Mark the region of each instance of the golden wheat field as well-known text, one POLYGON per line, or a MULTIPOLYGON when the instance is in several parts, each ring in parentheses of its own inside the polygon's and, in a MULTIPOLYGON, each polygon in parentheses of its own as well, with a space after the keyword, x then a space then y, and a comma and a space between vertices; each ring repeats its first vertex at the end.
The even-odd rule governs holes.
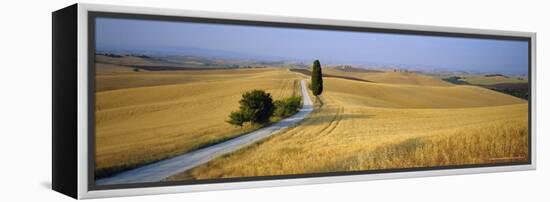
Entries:
POLYGON ((402 84, 394 82, 377 83, 356 81, 337 78, 324 78, 324 91, 320 99, 316 101, 316 109, 311 116, 297 126, 261 142, 228 155, 223 156, 191 170, 171 177, 170 180, 228 178, 232 177, 280 175, 378 169, 494 163, 527 161, 528 155, 528 105, 527 101, 504 94, 474 86, 440 85, 436 82, 410 83, 411 78, 402 84))
POLYGON ((394 72, 390 71, 370 72, 347 72, 343 71, 333 68, 324 68, 322 73, 339 76, 350 77, 371 81, 376 83, 399 84, 419 85, 426 86, 451 86, 452 84, 448 83, 437 78, 425 75, 418 74, 410 72, 394 72))
POLYGON ((230 112, 238 109, 238 102, 242 93, 254 89, 263 89, 270 93, 274 99, 284 98, 299 93, 299 81, 301 75, 291 72, 286 69, 275 69, 269 68, 233 70, 145 71, 136 72, 130 71, 122 71, 125 67, 115 65, 105 66, 98 65, 98 71, 96 75, 96 160, 96 175, 100 176, 117 171, 130 168, 186 152, 234 137, 254 129, 250 127, 238 128, 225 123, 230 112))

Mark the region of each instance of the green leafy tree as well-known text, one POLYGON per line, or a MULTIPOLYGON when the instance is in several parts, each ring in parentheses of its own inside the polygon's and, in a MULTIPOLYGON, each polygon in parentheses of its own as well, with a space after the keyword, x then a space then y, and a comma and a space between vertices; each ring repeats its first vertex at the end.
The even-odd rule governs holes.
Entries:
POLYGON ((263 124, 268 122, 274 111, 274 106, 272 98, 270 94, 262 90, 252 90, 243 94, 241 99, 239 102, 240 106, 238 111, 234 111, 229 115, 229 119, 227 122, 233 125, 241 126, 246 122, 250 122, 254 124, 263 124))
POLYGON ((294 96, 284 99, 280 100, 276 100, 274 103, 275 107, 274 116, 284 117, 288 117, 298 112, 302 105, 301 104, 302 97, 300 96, 294 96))
POLYGON ((241 128, 246 121, 246 118, 244 114, 240 111, 232 111, 229 116, 229 120, 227 122, 233 125, 241 126, 241 128))
POLYGON ((315 60, 313 63, 311 78, 311 88, 313 95, 317 96, 322 94, 323 88, 322 72, 321 67, 319 60, 315 60))

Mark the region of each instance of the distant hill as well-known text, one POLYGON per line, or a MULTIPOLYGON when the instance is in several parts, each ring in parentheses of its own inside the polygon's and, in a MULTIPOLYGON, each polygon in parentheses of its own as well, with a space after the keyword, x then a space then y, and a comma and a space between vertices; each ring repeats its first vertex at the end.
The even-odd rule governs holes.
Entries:
POLYGON ((511 78, 507 76, 502 74, 488 74, 483 76, 488 77, 498 77, 511 78))
POLYGON ((434 86, 448 86, 453 85, 438 78, 413 72, 398 72, 388 71, 368 70, 364 70, 357 68, 345 68, 344 70, 337 68, 324 68, 322 73, 343 77, 351 77, 357 79, 365 80, 378 83, 399 84, 417 85, 434 86))
MULTIPOLYGON (((323 72, 323 77, 335 78, 339 78, 351 80, 366 82, 372 82, 367 80, 354 77, 347 76, 335 75, 329 73, 323 72)), ((311 70, 307 69, 295 69, 291 68, 290 71, 295 72, 301 73, 308 76, 311 76, 311 70)))
POLYGON ((364 73, 371 72, 382 72, 384 71, 368 69, 362 68, 358 68, 348 65, 339 65, 337 66, 331 66, 328 68, 333 68, 340 71, 349 72, 366 72, 364 73))
POLYGON ((441 79, 454 84, 461 85, 471 85, 483 87, 489 89, 510 95, 527 100, 529 97, 529 89, 528 80, 520 77, 513 77, 501 74, 489 74, 485 75, 472 75, 452 76, 441 79))
POLYGON ((273 61, 251 60, 229 59, 225 59, 193 56, 189 55, 169 55, 163 56, 132 53, 133 54, 127 53, 122 54, 118 53, 101 52, 96 54, 96 63, 124 66, 132 68, 136 68, 148 71, 159 71, 192 70, 224 69, 247 68, 260 68, 273 67, 296 68, 307 68, 310 66, 298 61, 273 61))

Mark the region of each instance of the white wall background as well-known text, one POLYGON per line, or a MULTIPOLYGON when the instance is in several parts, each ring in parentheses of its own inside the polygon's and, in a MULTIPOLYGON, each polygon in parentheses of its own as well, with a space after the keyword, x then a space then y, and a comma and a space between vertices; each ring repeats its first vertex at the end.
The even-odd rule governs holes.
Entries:
MULTIPOLYGON (((277 201, 409 201, 541 201, 550 199, 550 171, 547 159, 550 145, 548 137, 550 108, 544 103, 550 103, 548 88, 550 84, 549 76, 550 32, 548 6, 545 1, 525 0, 521 1, 491 0, 484 1, 466 0, 455 1, 421 0, 352 1, 348 0, 321 1, 277 0, 219 0, 148 0, 122 0, 118 1, 96 0, 84 2, 230 12, 336 19, 446 26, 523 31, 533 31, 538 33, 537 55, 538 117, 537 139, 538 143, 538 170, 532 171, 392 180, 298 186, 150 196, 102 199, 106 201, 258 201, 266 202, 277 201)), ((63 0, 49 1, 5 1, 1 1, 0 22, 0 188, 0 201, 38 200, 43 201, 67 201, 71 199, 48 189, 51 181, 51 12, 76 2, 63 0)))

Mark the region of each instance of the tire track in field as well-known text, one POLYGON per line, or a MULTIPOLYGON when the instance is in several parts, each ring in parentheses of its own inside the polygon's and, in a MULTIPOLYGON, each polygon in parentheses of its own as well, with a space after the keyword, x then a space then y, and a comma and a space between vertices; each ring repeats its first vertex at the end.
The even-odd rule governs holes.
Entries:
POLYGON ((325 136, 329 135, 338 127, 343 116, 342 115, 344 108, 342 107, 338 107, 336 112, 332 119, 327 127, 323 128, 319 133, 321 136, 325 136))
MULTIPOLYGON (((336 106, 336 112, 330 121, 330 122, 327 126, 323 128, 318 132, 320 136, 324 136, 328 135, 336 129, 342 119, 342 114, 344 110, 344 107, 340 106, 336 106)), ((327 101, 332 100, 328 95, 327 97, 327 101)), ((329 105, 325 106, 328 107, 328 106, 329 105)))
POLYGON ((339 107, 334 119, 333 118, 333 123, 332 121, 329 129, 324 132, 326 132, 325 135, 329 135, 339 126, 343 116, 342 116, 344 109, 343 107, 339 107))

